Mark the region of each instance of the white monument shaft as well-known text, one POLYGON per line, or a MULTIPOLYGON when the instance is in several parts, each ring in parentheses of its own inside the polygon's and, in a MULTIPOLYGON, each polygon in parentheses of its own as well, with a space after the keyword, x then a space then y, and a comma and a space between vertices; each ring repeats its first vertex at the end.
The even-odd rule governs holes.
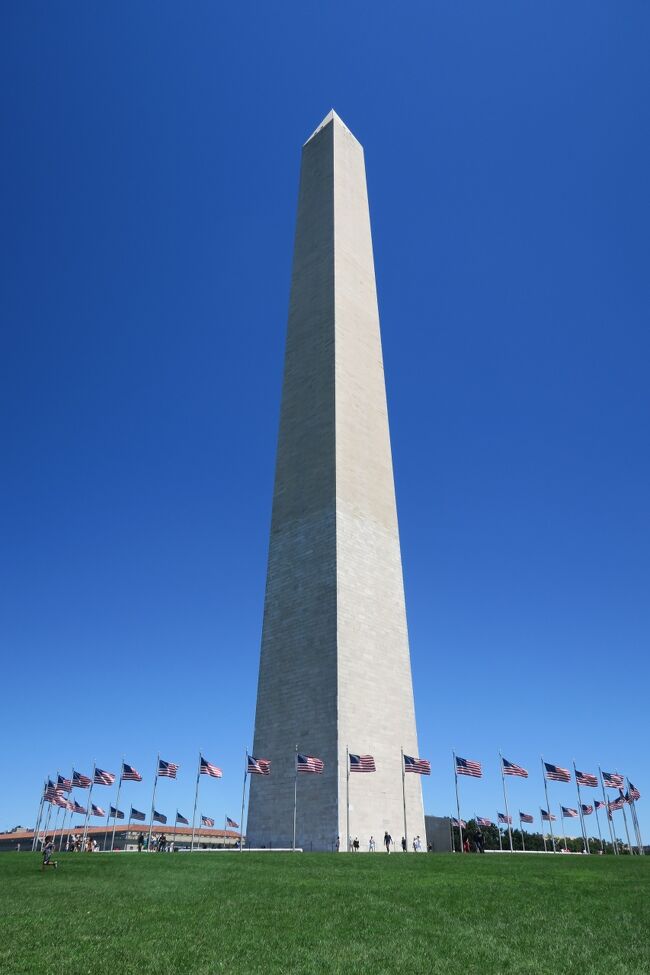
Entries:
MULTIPOLYGON (((335 113, 329 115, 303 148, 257 702, 254 755, 272 760, 271 776, 252 776, 247 835, 251 845, 291 845, 293 822, 294 747, 324 760, 324 774, 298 776, 297 844, 308 849, 332 849, 338 835, 346 847, 346 751, 374 755, 377 772, 350 776, 350 832, 365 848, 371 834, 380 845, 385 829, 398 841, 404 831, 400 747, 408 754, 418 754, 405 606, 363 149, 335 113)), ((408 774, 405 779, 408 833, 425 836, 420 777, 408 774)))

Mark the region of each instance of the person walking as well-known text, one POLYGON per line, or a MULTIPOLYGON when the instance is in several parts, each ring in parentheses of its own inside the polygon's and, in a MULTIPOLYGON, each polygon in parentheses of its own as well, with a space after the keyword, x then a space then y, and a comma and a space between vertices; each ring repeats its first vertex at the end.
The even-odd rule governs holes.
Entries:
POLYGON ((369 842, 369 852, 375 852, 375 841, 373 836, 371 835, 369 842))
POLYGON ((353 850, 355 853, 359 851, 359 842, 358 837, 355 837, 354 841, 353 842, 353 850))
POLYGON ((58 861, 52 861, 51 859, 54 848, 53 836, 47 836, 42 850, 43 854, 42 870, 49 866, 56 868, 58 868, 58 861))
POLYGON ((142 832, 141 832, 138 837, 137 843, 138 851, 138 852, 142 852, 143 847, 145 842, 145 838, 142 832))
POLYGON ((407 842, 406 837, 403 836, 401 840, 401 845, 403 853, 407 852, 407 842))
POLYGON ((392 838, 388 831, 385 831, 384 838, 384 843, 387 853, 390 854, 390 849, 392 842, 392 838))

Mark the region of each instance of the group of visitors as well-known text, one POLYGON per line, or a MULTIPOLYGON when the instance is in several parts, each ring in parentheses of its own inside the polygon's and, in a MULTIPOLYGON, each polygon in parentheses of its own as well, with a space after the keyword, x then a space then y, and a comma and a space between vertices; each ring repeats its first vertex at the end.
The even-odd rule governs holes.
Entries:
POLYGON ((463 851, 467 853, 474 852, 481 853, 485 853, 484 840, 483 834, 480 829, 477 829, 471 839, 466 834, 463 841, 463 851))
POLYGON ((149 840, 149 836, 145 837, 142 831, 138 837, 137 844, 138 852, 147 851, 151 848, 151 851, 173 853, 174 851, 174 840, 168 841, 165 835, 161 832, 157 837, 153 837, 150 845, 149 840))
MULTIPOLYGON (((359 838, 355 836, 354 839, 350 836, 348 839, 348 850, 355 853, 359 852, 360 848, 360 843, 359 838)), ((387 853, 391 853, 391 847, 394 847, 394 842, 392 836, 385 830, 383 842, 387 853)), ((413 838, 412 845, 413 852, 422 852, 422 844, 420 836, 418 835, 413 838)), ((368 852, 376 852, 376 842, 373 835, 371 835, 368 842, 368 852)), ((403 836, 401 842, 401 847, 403 852, 407 852, 407 838, 403 836)), ((340 849, 340 837, 337 837, 335 848, 338 853, 340 849)), ((432 852, 432 845, 429 843, 428 852, 432 852)))

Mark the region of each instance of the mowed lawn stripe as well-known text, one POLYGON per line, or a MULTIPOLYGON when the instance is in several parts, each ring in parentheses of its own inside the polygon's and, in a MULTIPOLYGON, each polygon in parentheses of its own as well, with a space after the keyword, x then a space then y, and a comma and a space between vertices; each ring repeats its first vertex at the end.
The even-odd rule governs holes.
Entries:
POLYGON ((315 975, 426 975, 552 975, 575 972, 584 975, 646 975, 650 971, 648 886, 650 871, 648 858, 443 855, 219 854, 61 855, 58 871, 40 872, 38 859, 30 854, 0 855, 0 906, 3 922, 0 956, 1 975, 109 975, 253 975, 257 973, 315 975))

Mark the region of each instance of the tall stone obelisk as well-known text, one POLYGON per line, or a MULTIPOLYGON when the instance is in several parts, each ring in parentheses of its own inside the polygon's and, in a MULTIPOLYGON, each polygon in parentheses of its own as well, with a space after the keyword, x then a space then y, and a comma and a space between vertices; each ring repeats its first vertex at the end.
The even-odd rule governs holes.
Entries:
MULTIPOLYGON (((350 776, 350 832, 365 846, 372 834, 380 845, 385 829, 399 842, 404 822, 400 749, 418 756, 413 694, 363 148, 335 113, 331 112, 303 147, 267 579, 253 753, 272 762, 271 776, 251 776, 247 837, 252 846, 291 846, 294 802, 294 748, 324 760, 324 774, 297 776, 297 844, 307 849, 331 850, 340 835, 341 850, 346 848, 346 752, 374 755, 377 772, 350 776)), ((420 776, 405 776, 408 833, 425 835, 420 776)))

